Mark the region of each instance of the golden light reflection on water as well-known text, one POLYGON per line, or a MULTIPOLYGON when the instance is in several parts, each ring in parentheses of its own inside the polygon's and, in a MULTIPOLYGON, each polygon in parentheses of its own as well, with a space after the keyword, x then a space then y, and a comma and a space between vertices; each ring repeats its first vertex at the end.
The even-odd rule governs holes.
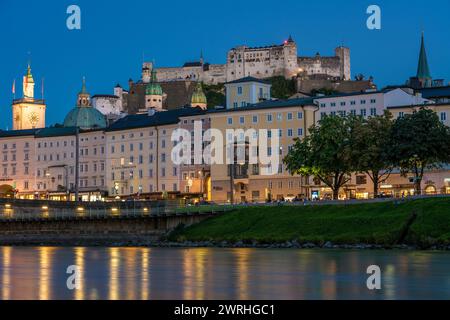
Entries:
POLYGON ((85 262, 86 248, 80 247, 78 247, 74 249, 75 259, 75 265, 76 265, 78 269, 79 281, 79 288, 75 289, 75 299, 78 300, 84 300, 85 298, 85 262))
POLYGON ((10 299, 11 279, 10 275, 11 271, 11 247, 3 247, 2 250, 2 262, 3 266, 2 281, 2 300, 8 300, 10 299))
POLYGON ((193 250, 189 249, 183 250, 183 270, 184 282, 183 299, 196 300, 201 300, 205 299, 205 271, 206 273, 205 264, 205 257, 210 254, 210 249, 200 248, 193 250))
POLYGON ((238 291, 238 299, 243 300, 248 300, 248 294, 249 272, 249 263, 250 255, 253 249, 240 249, 235 251, 234 249, 233 254, 236 260, 238 271, 237 275, 238 275, 237 281, 238 281, 237 285, 238 291))
POLYGON ((384 276, 384 280, 383 282, 385 283, 384 288, 387 300, 388 299, 395 299, 396 293, 396 269, 394 265, 390 264, 389 264, 385 267, 384 276))
POLYGON ((149 290, 150 275, 149 271, 150 265, 150 261, 149 257, 150 253, 150 249, 146 248, 142 248, 144 249, 141 249, 141 299, 144 300, 149 300, 150 298, 149 290))
POLYGON ((137 251, 142 249, 130 248, 124 248, 125 267, 126 265, 125 272, 125 290, 126 294, 125 299, 132 300, 136 300, 136 271, 137 261, 136 259, 137 251))
POLYGON ((448 275, 448 255, 428 253, 424 254, 383 252, 323 251, 307 250, 303 251, 275 250, 197 248, 193 249, 105 248, 32 248, 0 247, 0 299, 6 299, 144 299, 190 299, 194 300, 217 299, 370 299, 424 298, 436 288, 435 298, 442 299, 442 286, 450 287, 448 275), (380 265, 382 272, 382 291, 375 294, 366 288, 366 267, 373 264, 380 265), (82 288, 72 291, 66 288, 66 281, 69 276, 65 271, 69 265, 77 265, 82 288))
POLYGON ((52 266, 53 255, 56 250, 55 248, 47 247, 39 247, 38 252, 39 250, 39 300, 47 300, 51 299, 52 266))
POLYGON ((118 300, 119 298, 119 281, 120 257, 120 249, 118 248, 109 248, 109 260, 110 264, 109 267, 110 271, 109 278, 109 300, 118 300))
POLYGON ((328 300, 332 300, 336 299, 337 286, 335 277, 337 273, 337 265, 335 260, 331 260, 331 261, 326 262, 326 264, 324 267, 324 272, 325 276, 321 282, 322 294, 322 298, 328 300))

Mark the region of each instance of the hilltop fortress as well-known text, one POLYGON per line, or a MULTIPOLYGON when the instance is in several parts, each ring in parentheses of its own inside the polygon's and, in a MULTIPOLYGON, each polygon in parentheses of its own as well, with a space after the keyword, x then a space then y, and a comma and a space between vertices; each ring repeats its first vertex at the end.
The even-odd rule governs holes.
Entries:
MULTIPOLYGON (((159 82, 180 81, 190 80, 193 81, 201 81, 207 84, 213 84, 229 82, 250 76, 261 79, 276 76, 283 76, 288 80, 298 75, 309 76, 324 76, 341 80, 351 80, 350 55, 350 49, 342 46, 335 48, 335 56, 322 56, 318 53, 312 57, 298 56, 298 50, 296 42, 290 36, 289 39, 278 45, 274 45, 262 47, 256 47, 238 46, 228 51, 226 64, 210 64, 205 62, 202 54, 199 61, 189 62, 180 67, 168 67, 156 68, 157 72, 157 78, 159 82)), ((144 62, 144 70, 153 70, 153 65, 149 62, 144 62)), ((149 81, 143 74, 143 82, 149 81)))

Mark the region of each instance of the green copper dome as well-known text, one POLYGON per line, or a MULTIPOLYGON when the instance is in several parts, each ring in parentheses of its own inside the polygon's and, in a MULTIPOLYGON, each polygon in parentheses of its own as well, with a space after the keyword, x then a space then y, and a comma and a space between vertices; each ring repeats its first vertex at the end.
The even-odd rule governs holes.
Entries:
POLYGON ((107 125, 106 119, 102 113, 96 109, 91 106, 90 101, 90 96, 88 92, 87 94, 85 80, 83 77, 83 83, 81 92, 78 95, 77 106, 70 111, 65 118, 64 123, 64 127, 78 127, 82 129, 88 129, 105 128, 107 125))
POLYGON ((82 129, 88 129, 105 128, 107 125, 106 120, 104 116, 101 112, 96 109, 92 107, 87 107, 77 106, 70 111, 67 115, 64 121, 64 127, 78 127, 82 129))
POLYGON ((151 74, 151 79, 149 83, 146 88, 146 95, 157 95, 162 96, 163 94, 163 92, 161 87, 157 82, 156 71, 153 67, 151 74))
POLYGON ((198 82, 192 96, 191 101, 191 105, 194 106, 200 104, 207 104, 207 100, 206 96, 203 91, 202 86, 203 85, 199 82, 198 82))

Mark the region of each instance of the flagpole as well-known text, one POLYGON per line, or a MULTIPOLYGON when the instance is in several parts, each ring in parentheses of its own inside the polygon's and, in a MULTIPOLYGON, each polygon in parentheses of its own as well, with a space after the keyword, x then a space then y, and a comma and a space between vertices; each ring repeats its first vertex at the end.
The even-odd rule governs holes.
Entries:
POLYGON ((13 100, 15 100, 15 78, 13 81, 13 86, 12 90, 13 96, 13 100))

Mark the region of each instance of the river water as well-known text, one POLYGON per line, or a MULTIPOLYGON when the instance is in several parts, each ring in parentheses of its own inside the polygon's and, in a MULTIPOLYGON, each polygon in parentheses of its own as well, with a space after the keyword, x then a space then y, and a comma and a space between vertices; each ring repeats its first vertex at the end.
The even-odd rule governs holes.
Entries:
POLYGON ((389 251, 353 251, 270 249, 233 249, 199 248, 189 249, 167 248, 83 248, 25 247, 0 247, 0 299, 197 299, 350 299, 450 299, 450 253, 442 252, 389 251), (378 265, 381 270, 381 290, 368 290, 366 283, 369 276, 366 272, 369 265, 378 265), (67 273, 68 266, 76 266, 74 273, 67 273), (76 283, 79 289, 72 289, 76 283))

